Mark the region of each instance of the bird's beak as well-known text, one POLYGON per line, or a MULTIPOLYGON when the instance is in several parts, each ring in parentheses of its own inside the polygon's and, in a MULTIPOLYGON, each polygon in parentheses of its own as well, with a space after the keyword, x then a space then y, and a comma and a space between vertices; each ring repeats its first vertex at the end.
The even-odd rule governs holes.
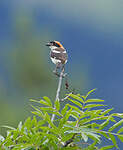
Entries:
POLYGON ((46 46, 51 46, 51 43, 47 43, 46 46))

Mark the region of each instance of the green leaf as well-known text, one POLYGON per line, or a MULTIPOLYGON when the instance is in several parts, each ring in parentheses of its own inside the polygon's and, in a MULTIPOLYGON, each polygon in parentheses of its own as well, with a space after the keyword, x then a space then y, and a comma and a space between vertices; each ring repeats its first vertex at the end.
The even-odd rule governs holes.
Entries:
POLYGON ((16 144, 16 146, 11 150, 23 150, 21 149, 25 150, 29 150, 34 147, 30 144, 26 143, 25 144, 23 143, 20 144, 16 144))
POLYGON ((77 111, 73 110, 72 109, 71 116, 77 120, 79 117, 79 113, 77 111))
POLYGON ((59 150, 79 150, 81 149, 77 146, 73 146, 75 147, 64 147, 59 150))
POLYGON ((62 119, 61 117, 58 127, 60 130, 69 118, 71 114, 72 109, 69 109, 66 114, 62 119))
POLYGON ((100 134, 99 136, 96 132, 96 130, 89 128, 88 128, 85 126, 86 127, 82 126, 77 129, 80 130, 81 135, 83 133, 84 133, 93 140, 97 140, 99 143, 100 139, 100 134))
POLYGON ((65 118, 61 118, 59 123, 58 128, 61 129, 65 123, 66 122, 66 118, 64 117, 65 118))
POLYGON ((4 141, 5 139, 1 134, 0 137, 0 143, 4 141))
POLYGON ((98 133, 102 134, 106 139, 110 140, 110 139, 107 133, 104 132, 106 131, 99 131, 98 133))
POLYGON ((66 113, 68 109, 68 106, 66 104, 65 107, 62 109, 61 114, 64 116, 66 113))
POLYGON ((59 112, 55 111, 57 110, 51 107, 40 107, 41 110, 48 113, 55 114, 58 116, 62 117, 62 116, 59 112))
POLYGON ((32 122, 32 126, 36 126, 38 122, 37 121, 36 116, 33 116, 32 122))
POLYGON ((89 137, 93 140, 98 140, 96 141, 100 142, 100 134, 99 136, 96 132, 96 130, 89 128, 88 128, 85 126, 86 127, 82 126, 77 128, 76 128, 72 131, 76 131, 76 133, 81 133, 82 136, 82 133, 87 134, 85 135, 89 137))
POLYGON ((30 99, 31 103, 32 102, 40 103, 40 100, 30 99))
POLYGON ((107 145, 109 146, 105 146, 98 150, 110 150, 115 147, 113 146, 115 145, 107 145))
POLYGON ((40 112, 35 111, 31 111, 31 113, 40 117, 43 118, 43 114, 40 112))
POLYGON ((121 127, 117 133, 123 133, 123 127, 121 127))
POLYGON ((81 133, 82 139, 85 141, 83 142, 87 142, 88 141, 88 137, 85 133, 81 133))
POLYGON ((102 112, 101 115, 103 115, 103 116, 108 114, 109 112, 113 110, 113 108, 109 109, 108 109, 102 112))
MULTIPOLYGON (((47 137, 52 140, 57 142, 58 141, 58 137, 56 135, 44 133, 42 132, 41 134, 45 136, 43 137, 47 137)), ((48 142, 49 142, 49 141, 48 140, 48 142)))
POLYGON ((62 117, 62 116, 59 112, 53 111, 47 111, 47 113, 54 114, 60 117, 62 117))
POLYGON ((91 117, 88 119, 92 119, 96 117, 100 117, 100 112, 101 114, 102 109, 98 109, 100 110, 86 110, 86 111, 81 113, 80 119, 84 118, 85 117, 91 117))
POLYGON ((86 119, 88 118, 85 118, 80 121, 80 124, 84 124, 84 125, 92 121, 101 120, 105 120, 109 117, 107 116, 102 117, 104 116, 100 117, 90 118, 86 119))
POLYGON ((119 138, 122 143, 123 141, 123 135, 118 135, 118 139, 119 138))
POLYGON ((43 100, 39 100, 41 101, 38 103, 48 106, 50 106, 48 103, 43 100))
POLYGON ((69 98, 68 99, 68 100, 75 104, 81 108, 82 108, 82 104, 80 102, 73 100, 69 98))
POLYGON ((92 132, 93 133, 89 132, 88 131, 87 136, 89 136, 93 141, 94 139, 97 140, 99 143, 100 141, 100 135, 97 134, 92 132))
MULTIPOLYGON (((52 104, 48 102, 50 101, 38 100, 30 99, 31 102, 34 102, 42 104, 46 106, 50 106, 51 108, 52 104)), ((49 99, 47 97, 43 97, 46 99, 46 98, 49 99)))
POLYGON ((68 124, 64 124, 64 127, 66 127, 74 129, 75 127, 72 125, 68 124))
POLYGON ((87 110, 84 114, 86 114, 92 118, 99 117, 100 117, 100 115, 102 111, 102 109, 98 109, 100 110, 90 110, 92 111, 88 110, 90 111, 87 110))
POLYGON ((83 137, 81 138, 85 138, 84 141, 85 139, 86 141, 88 136, 89 137, 93 140, 101 141, 100 140, 100 135, 97 134, 95 130, 82 126, 80 127, 75 127, 71 130, 68 130, 64 132, 67 133, 81 133, 81 137, 82 135, 83 137), (86 135, 87 137, 85 137, 84 136, 84 133, 86 135))
POLYGON ((80 123, 78 124, 82 125, 90 122, 91 120, 88 121, 88 118, 84 118, 78 122, 80 123))
POLYGON ((18 128, 20 132, 22 128, 22 121, 20 121, 18 125, 18 128))
POLYGON ((63 133, 80 133, 80 131, 74 130, 68 130, 63 133))
POLYGON ((102 123, 99 128, 101 130, 105 128, 109 123, 109 121, 111 117, 110 115, 107 120, 102 123))
POLYGON ((101 125, 97 123, 93 123, 86 125, 89 126, 94 129, 95 128, 99 127, 101 125))
POLYGON ((73 109, 79 113, 81 113, 81 111, 78 107, 68 104, 67 104, 69 107, 73 109))
POLYGON ((33 126, 31 124, 32 122, 32 121, 30 117, 28 117, 25 122, 24 125, 24 127, 25 125, 27 129, 29 129, 33 126))
POLYGON ((49 117, 48 113, 45 114, 45 119, 50 125, 55 131, 56 129, 56 132, 60 132, 59 131, 56 126, 55 126, 51 120, 50 115, 49 117))
POLYGON ((84 103, 84 100, 80 97, 76 95, 72 94, 70 94, 70 98, 71 97, 83 103, 84 103))
POLYGON ((16 128, 10 126, 4 125, 0 127, 11 129, 9 130, 16 130, 16 128))
POLYGON ((113 136, 110 132, 109 135, 109 136, 112 142, 116 148, 118 148, 116 140, 114 136, 114 134, 113 136))
POLYGON ((104 100, 98 99, 89 99, 85 101, 85 103, 89 103, 96 102, 104 102, 104 100))
POLYGON ((50 99, 48 97, 44 96, 43 99, 48 103, 50 107, 52 107, 52 103, 50 99))
POLYGON ((117 116, 115 117, 123 118, 123 113, 113 113, 112 116, 117 116))
POLYGON ((47 132, 48 131, 52 132, 50 133, 58 134, 57 130, 55 130, 52 128, 43 126, 39 128, 42 129, 42 130, 47 132))
POLYGON ((55 103, 55 107, 57 110, 58 112, 60 108, 60 105, 59 100, 56 100, 55 103))
POLYGON ((89 104, 84 107, 85 109, 88 108, 92 108, 101 106, 105 106, 107 105, 99 104, 89 104))
POLYGON ((38 115, 38 113, 40 117, 43 118, 44 116, 42 112, 37 108, 34 106, 32 105, 30 106, 36 110, 35 112, 31 112, 33 113, 37 115, 38 115), (37 111, 37 114, 36 113, 37 111))
POLYGON ((109 130, 109 132, 113 131, 113 130, 123 124, 123 119, 121 120, 112 126, 109 130))
POLYGON ((66 122, 69 118, 72 111, 72 107, 69 111, 68 110, 65 116, 65 117, 66 122))
POLYGON ((51 107, 40 107, 41 110, 48 111, 55 111, 55 109, 51 107))
POLYGON ((51 122, 51 118, 47 112, 45 114, 45 120, 49 122, 51 122))
POLYGON ((91 90, 86 94, 85 99, 93 92, 97 89, 96 88, 91 90))
POLYGON ((73 134, 63 134, 62 139, 63 142, 65 142, 72 138, 73 136, 73 134))

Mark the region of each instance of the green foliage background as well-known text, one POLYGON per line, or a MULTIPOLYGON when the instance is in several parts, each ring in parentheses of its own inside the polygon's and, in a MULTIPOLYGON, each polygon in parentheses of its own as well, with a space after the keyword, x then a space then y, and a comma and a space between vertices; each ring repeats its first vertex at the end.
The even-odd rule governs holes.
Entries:
POLYGON ((34 115, 32 119, 29 116, 24 123, 20 122, 17 128, 6 126, 3 127, 8 128, 7 137, 0 136, 1 145, 0 143, 1 149, 10 150, 50 150, 66 150, 70 149, 77 150, 81 149, 86 150, 106 150, 116 148, 114 149, 119 149, 117 144, 119 140, 116 140, 116 135, 123 143, 123 113, 111 113, 112 109, 106 108, 104 104, 101 103, 105 100, 97 99, 93 98, 93 100, 87 97, 96 89, 89 91, 86 95, 74 94, 67 94, 66 104, 61 108, 62 101, 60 102, 56 99, 54 106, 51 101, 48 97, 44 96, 42 99, 36 100, 31 99, 31 101, 39 105, 32 105, 33 110, 32 112, 34 115), (106 139, 111 142, 111 145, 106 145, 102 147, 101 146, 103 143, 103 139, 106 139), (55 113, 55 120, 51 121, 51 116, 55 113), (108 123, 113 124, 108 128, 108 123))

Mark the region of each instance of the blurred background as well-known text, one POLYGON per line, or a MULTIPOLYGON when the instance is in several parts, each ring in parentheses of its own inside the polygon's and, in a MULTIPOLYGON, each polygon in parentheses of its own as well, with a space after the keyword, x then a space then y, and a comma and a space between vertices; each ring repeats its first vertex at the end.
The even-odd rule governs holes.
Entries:
MULTIPOLYGON (((70 87, 75 89, 75 91, 84 94, 90 89, 97 88, 95 96, 99 98, 104 99, 106 104, 115 108, 115 112, 123 112, 123 106, 122 92, 123 88, 123 58, 122 60, 123 52, 123 0, 118 1, 106 0, 101 1, 97 0, 90 1, 80 0, 77 1, 73 0, 64 0, 60 1, 56 0, 31 0, 27 1, 23 0, 19 1, 15 0, 0 0, 0 125, 8 125, 16 127, 16 126, 20 120, 24 120, 30 113, 31 109, 29 99, 33 98, 37 99, 43 96, 49 96, 54 101, 57 85, 57 80, 52 71, 54 67, 49 58, 49 50, 45 45, 46 42, 52 40, 58 40, 64 45, 68 52, 69 58, 66 68, 69 78, 70 87)), ((5 134, 4 129, 0 127, 0 133, 5 134)), ((68 91, 64 91, 65 94, 68 91)))

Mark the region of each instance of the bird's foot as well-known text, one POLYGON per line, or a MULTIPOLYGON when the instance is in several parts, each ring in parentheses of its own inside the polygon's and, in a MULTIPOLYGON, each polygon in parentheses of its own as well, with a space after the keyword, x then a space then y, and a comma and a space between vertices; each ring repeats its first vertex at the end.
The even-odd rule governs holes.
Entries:
MULTIPOLYGON (((53 72, 56 76, 60 77, 60 73, 55 70, 53 70, 53 72)), ((67 73, 64 73, 62 76, 63 78, 67 76, 67 73)))
POLYGON ((53 73, 57 76, 59 77, 61 75, 55 70, 53 70, 53 73))

